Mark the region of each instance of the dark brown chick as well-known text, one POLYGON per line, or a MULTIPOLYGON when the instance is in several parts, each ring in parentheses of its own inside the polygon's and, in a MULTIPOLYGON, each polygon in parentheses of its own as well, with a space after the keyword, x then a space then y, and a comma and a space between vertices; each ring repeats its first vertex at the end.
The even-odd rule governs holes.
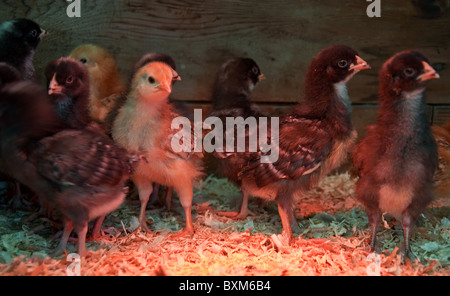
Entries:
POLYGON ((55 111, 58 116, 66 123, 68 127, 75 128, 83 128, 91 122, 88 111, 89 87, 89 77, 86 68, 78 61, 72 58, 63 57, 52 61, 46 66, 45 73, 47 79, 48 93, 53 100, 55 111))
POLYGON ((45 91, 39 86, 30 82, 18 82, 6 85, 0 92, 0 137, 2 141, 0 147, 0 165, 4 172, 28 187, 37 194, 41 203, 49 206, 62 214, 64 221, 64 232, 59 245, 54 254, 57 255, 64 251, 70 234, 74 229, 78 235, 78 253, 82 256, 86 255, 85 239, 89 221, 107 214, 117 208, 124 200, 127 190, 124 186, 132 171, 131 163, 137 160, 135 156, 120 148, 110 139, 93 129, 66 129, 66 124, 54 111, 53 103, 45 91))
MULTIPOLYGON (((360 58, 355 50, 346 46, 332 46, 319 52, 313 60, 308 71, 305 84, 304 101, 297 105, 291 112, 279 118, 271 118, 267 120, 267 142, 272 148, 268 150, 262 149, 262 145, 257 146, 257 151, 237 152, 237 146, 232 152, 220 153, 220 157, 227 159, 227 169, 223 170, 229 179, 235 183, 242 191, 248 194, 277 202, 283 228, 281 246, 292 241, 293 237, 291 223, 295 223, 293 214, 295 198, 313 187, 324 177, 343 162, 346 158, 356 139, 356 132, 352 127, 350 103, 346 88, 347 81, 360 70, 369 68, 368 64, 360 58)), ((224 140, 232 131, 225 131, 224 140)), ((246 133, 245 143, 254 144, 248 142, 249 138, 246 133)), ((258 120, 258 131, 261 126, 258 120)))
POLYGON ((396 54, 385 62, 379 74, 379 97, 380 105, 376 124, 369 128, 366 136, 356 145, 352 155, 354 166, 359 176, 356 186, 356 196, 364 205, 370 224, 370 246, 375 250, 376 236, 376 228, 380 220, 382 213, 389 213, 401 221, 404 238, 402 250, 407 257, 410 253, 410 230, 416 219, 433 198, 433 175, 437 167, 438 161, 437 147, 431 131, 426 113, 424 95, 427 80, 440 77, 430 65, 427 58, 422 54, 416 51, 407 50, 396 54))

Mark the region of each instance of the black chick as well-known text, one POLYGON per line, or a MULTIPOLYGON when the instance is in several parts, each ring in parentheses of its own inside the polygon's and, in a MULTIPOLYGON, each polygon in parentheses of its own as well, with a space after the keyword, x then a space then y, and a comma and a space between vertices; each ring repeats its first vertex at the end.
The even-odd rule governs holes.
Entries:
POLYGON ((149 63, 157 61, 162 62, 168 65, 173 69, 176 71, 176 64, 172 57, 169 55, 160 53, 152 52, 153 53, 148 53, 142 56, 138 62, 134 65, 133 69, 133 73, 135 73, 144 66, 149 63))
POLYGON ((368 128, 367 136, 356 145, 352 155, 354 166, 359 176, 356 186, 356 196, 364 205, 370 224, 370 230, 371 248, 375 249, 376 235, 376 227, 383 212, 392 214, 401 220, 404 233, 403 251, 407 256, 410 251, 409 245, 410 229, 417 217, 432 199, 433 195, 433 174, 438 164, 437 146, 432 134, 427 118, 424 100, 425 82, 439 76, 429 64, 428 59, 421 53, 409 50, 398 53, 385 62, 379 74, 379 99, 380 105, 378 113, 377 123, 368 128))
POLYGON ((32 20, 24 19, 14 19, 3 22, 0 26, 0 44, 2 44, 0 51, 0 62, 5 62, 10 64, 19 70, 21 77, 25 80, 33 80, 35 77, 35 71, 33 63, 33 58, 37 47, 41 40, 46 34, 48 33, 32 20))
POLYGON ((45 73, 48 84, 48 93, 53 100, 56 112, 66 123, 68 127, 75 128, 83 128, 92 121, 89 115, 88 105, 89 103, 89 74, 83 64, 79 61, 72 58, 63 57, 52 61, 46 66, 45 73))
MULTIPOLYGON (((22 78, 20 74, 17 69, 10 65, 6 63, 0 62, 0 90, 9 83, 20 81, 22 78)), ((22 199, 22 192, 20 183, 11 179, 9 176, 2 174, 4 168, 0 167, 0 180, 13 183, 15 188, 14 189, 15 194, 12 197, 12 204, 15 206, 20 205, 25 203, 22 199)))
POLYGON ((346 90, 346 82, 358 71, 369 68, 368 64, 360 58, 355 50, 346 46, 332 46, 319 52, 313 60, 307 74, 304 93, 304 101, 293 109, 293 111, 279 118, 279 127, 269 124, 272 120, 268 120, 268 141, 273 149, 266 150, 260 149, 256 152, 232 153, 223 155, 234 159, 230 161, 228 177, 240 187, 242 191, 254 196, 277 201, 283 228, 281 247, 286 239, 289 244, 293 237, 291 226, 295 196, 300 195, 314 186, 327 174, 342 163, 356 140, 356 132, 353 128, 351 121, 350 101, 346 90))
MULTIPOLYGON (((245 119, 249 117, 253 117, 257 118, 265 116, 260 110, 257 105, 250 102, 250 95, 256 84, 264 78, 264 77, 255 61, 249 58, 233 58, 226 61, 219 69, 216 75, 213 89, 212 102, 212 108, 208 115, 210 117, 217 117, 224 123, 227 117, 241 117, 245 119)), ((207 161, 211 167, 216 166, 214 169, 219 175, 227 177, 236 185, 240 185, 239 177, 232 172, 236 171, 235 165, 236 159, 240 155, 228 155, 221 152, 215 152, 208 155, 207 161)), ((239 219, 244 219, 249 214, 248 205, 249 193, 241 187, 242 197, 241 207, 239 212, 219 212, 218 214, 232 218, 239 219)))
POLYGON ((2 62, 0 62, 0 89, 1 89, 8 83, 20 81, 22 79, 20 74, 17 69, 10 65, 6 63, 2 62))
POLYGON ((86 255, 85 241, 88 222, 97 217, 105 215, 118 207, 124 199, 127 191, 124 185, 132 169, 131 163, 137 160, 135 156, 118 147, 112 140, 90 128, 82 129, 64 129, 66 125, 54 112, 52 101, 43 89, 33 82, 23 82, 11 83, 4 87, 0 93, 0 135, 2 142, 0 149, 0 164, 7 174, 24 184, 37 193, 41 203, 48 205, 61 213, 64 219, 64 232, 55 256, 64 250, 72 228, 78 233, 78 253, 82 256, 86 255))
POLYGON ((413 5, 423 18, 436 18, 441 16, 447 11, 450 6, 450 2, 447 0, 411 0, 411 1, 413 5))

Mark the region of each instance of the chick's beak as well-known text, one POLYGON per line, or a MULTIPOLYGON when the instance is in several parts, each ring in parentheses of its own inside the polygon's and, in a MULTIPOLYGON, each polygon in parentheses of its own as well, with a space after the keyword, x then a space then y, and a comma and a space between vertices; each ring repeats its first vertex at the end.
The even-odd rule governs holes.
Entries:
POLYGON ((258 81, 261 81, 266 79, 266 76, 264 74, 260 74, 258 77, 258 81))
POLYGON ((356 56, 356 64, 351 64, 349 68, 350 70, 354 70, 356 72, 366 69, 371 69, 371 66, 365 61, 357 55, 356 56))
POLYGON ((422 63, 424 68, 424 70, 425 72, 417 77, 417 81, 418 79, 421 83, 422 82, 432 79, 436 79, 440 78, 440 76, 428 63, 423 61, 422 63))
POLYGON ((49 95, 56 94, 58 94, 62 92, 62 88, 56 81, 56 77, 55 79, 56 73, 52 78, 52 79, 49 85, 48 92, 49 95))
POLYGON ((170 94, 172 89, 172 81, 163 81, 165 82, 161 82, 157 87, 158 90, 166 92, 170 94))
POLYGON ((41 28, 41 32, 39 36, 40 39, 42 39, 48 35, 49 34, 48 31, 45 30, 41 28))
POLYGON ((172 81, 180 81, 182 80, 179 74, 174 70, 173 71, 173 76, 172 81))

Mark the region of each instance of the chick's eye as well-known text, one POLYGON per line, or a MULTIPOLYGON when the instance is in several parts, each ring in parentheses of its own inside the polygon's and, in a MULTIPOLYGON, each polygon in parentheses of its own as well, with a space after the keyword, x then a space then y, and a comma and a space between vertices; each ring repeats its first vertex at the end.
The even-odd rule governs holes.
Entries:
POLYGON ((73 78, 74 77, 70 76, 66 78, 66 83, 71 84, 73 82, 73 78))
POLYGON ((343 68, 347 67, 348 63, 346 60, 341 60, 338 62, 338 66, 341 68, 343 68))
POLYGON ((85 58, 81 58, 80 61, 81 63, 86 64, 87 63, 87 59, 85 58))
POLYGON ((157 81, 151 76, 149 76, 148 80, 150 84, 153 84, 157 81))
POLYGON ((406 68, 404 71, 405 76, 408 77, 414 76, 416 72, 413 68, 406 68))
POLYGON ((32 37, 36 37, 37 36, 37 32, 34 28, 30 33, 32 37))
POLYGON ((258 74, 259 71, 257 67, 253 67, 252 70, 252 71, 254 74, 258 74))

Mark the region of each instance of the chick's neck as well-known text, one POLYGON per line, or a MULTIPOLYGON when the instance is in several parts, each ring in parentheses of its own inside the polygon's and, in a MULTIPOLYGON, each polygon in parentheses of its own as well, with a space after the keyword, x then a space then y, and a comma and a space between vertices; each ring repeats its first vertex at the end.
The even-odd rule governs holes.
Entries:
POLYGON ((154 127, 154 131, 159 130, 158 126, 159 127, 168 120, 170 119, 170 113, 171 109, 170 104, 168 100, 168 96, 165 96, 158 99, 153 100, 149 100, 143 97, 138 95, 139 98, 137 98, 135 93, 130 95, 132 99, 127 101, 127 104, 130 109, 134 110, 133 113, 132 120, 139 125, 144 125, 148 128, 154 127))
POLYGON ((294 116, 320 121, 324 124, 328 125, 330 129, 332 129, 336 137, 347 137, 353 130, 351 119, 351 105, 348 96, 345 82, 342 82, 334 84, 328 82, 317 83, 322 81, 324 79, 309 83, 308 79, 305 84, 304 100, 297 105, 292 112, 294 116))
POLYGON ((380 104, 378 116, 378 123, 387 126, 391 126, 397 128, 401 128, 403 132, 423 126, 427 124, 427 118, 424 97, 424 93, 425 89, 423 88, 408 92, 404 91, 396 91, 390 90, 384 87, 380 87, 380 104))

